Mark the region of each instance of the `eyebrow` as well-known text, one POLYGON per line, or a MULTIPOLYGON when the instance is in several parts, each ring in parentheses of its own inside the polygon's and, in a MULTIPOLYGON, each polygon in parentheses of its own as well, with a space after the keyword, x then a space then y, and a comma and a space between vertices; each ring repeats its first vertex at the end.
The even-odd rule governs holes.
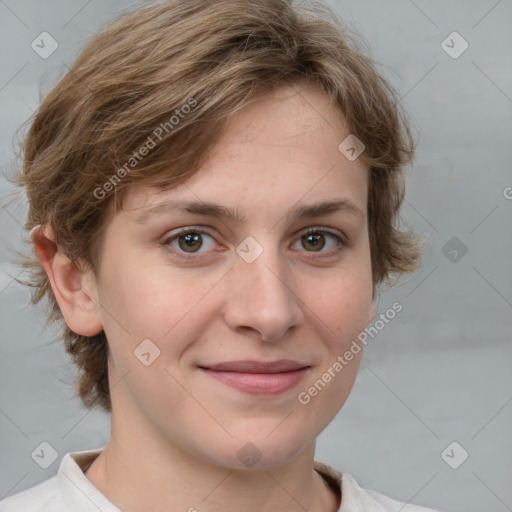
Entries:
MULTIPOLYGON (((229 208, 215 203, 202 201, 193 201, 175 200, 158 204, 148 208, 134 219, 136 223, 144 224, 152 218, 161 215, 179 211, 194 214, 228 219, 235 222, 244 223, 248 220, 239 210, 233 210, 229 208)), ((285 217, 295 220, 317 217, 339 212, 343 212, 348 214, 365 220, 365 215, 353 202, 347 199, 338 199, 320 202, 308 205, 303 205, 296 208, 287 213, 285 217)))

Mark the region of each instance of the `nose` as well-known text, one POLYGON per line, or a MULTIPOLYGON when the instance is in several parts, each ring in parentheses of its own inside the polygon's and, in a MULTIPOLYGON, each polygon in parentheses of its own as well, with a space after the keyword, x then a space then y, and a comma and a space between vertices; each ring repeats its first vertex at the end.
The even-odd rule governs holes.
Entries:
POLYGON ((227 302, 225 306, 225 321, 233 331, 247 333, 254 330, 264 341, 278 341, 286 336, 303 321, 302 303, 292 271, 277 247, 269 242, 260 243, 263 252, 252 261, 236 254, 235 260, 232 271, 228 273, 228 283, 227 302))

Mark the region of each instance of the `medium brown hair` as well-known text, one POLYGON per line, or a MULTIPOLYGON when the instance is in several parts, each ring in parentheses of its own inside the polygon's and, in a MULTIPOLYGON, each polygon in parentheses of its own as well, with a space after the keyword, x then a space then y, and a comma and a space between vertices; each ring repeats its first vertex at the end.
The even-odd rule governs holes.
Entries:
MULTIPOLYGON (((413 157, 414 142, 395 92, 376 70, 375 62, 360 49, 357 37, 326 5, 293 5, 287 0, 168 0, 141 7, 112 21, 87 44, 66 74, 48 94, 35 114, 23 145, 23 167, 13 182, 26 190, 29 206, 25 229, 30 230, 37 225, 51 224, 57 241, 72 261, 89 266, 97 274, 100 262, 102 236, 111 216, 122 208, 122 192, 128 185, 138 182, 164 190, 180 185, 197 171, 221 139, 231 115, 279 85, 311 84, 328 94, 345 117, 349 129, 366 147, 360 158, 369 166, 368 221, 374 297, 380 283, 394 284, 398 275, 416 270, 421 262, 421 240, 409 231, 400 230, 398 213, 404 196, 403 168, 413 157)), ((32 303, 37 304, 45 295, 49 301, 48 320, 61 324, 66 348, 80 371, 76 393, 86 407, 98 406, 111 412, 107 362, 108 346, 104 331, 90 338, 73 332, 65 323, 44 268, 33 252, 18 261, 30 272, 30 279, 17 281, 32 287, 32 303)))

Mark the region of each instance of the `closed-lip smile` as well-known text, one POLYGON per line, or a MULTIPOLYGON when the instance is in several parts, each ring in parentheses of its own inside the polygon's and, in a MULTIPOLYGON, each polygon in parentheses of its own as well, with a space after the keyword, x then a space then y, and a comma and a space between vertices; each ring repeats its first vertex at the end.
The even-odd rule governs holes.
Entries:
POLYGON ((259 396, 280 394, 296 386, 311 366, 294 360, 283 359, 281 360, 267 362, 255 360, 246 360, 230 361, 209 365, 199 365, 200 369, 217 380, 243 392, 259 396))

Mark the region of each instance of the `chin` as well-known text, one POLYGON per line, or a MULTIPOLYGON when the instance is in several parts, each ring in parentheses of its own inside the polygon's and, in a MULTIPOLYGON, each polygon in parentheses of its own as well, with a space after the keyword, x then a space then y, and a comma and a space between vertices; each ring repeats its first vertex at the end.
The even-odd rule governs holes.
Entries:
POLYGON ((216 444, 217 448, 214 453, 209 453, 207 457, 214 464, 234 470, 247 470, 270 469, 281 466, 290 462, 300 453, 311 444, 311 440, 306 438, 303 431, 300 438, 294 438, 291 434, 289 428, 284 428, 280 434, 275 431, 269 435, 270 430, 263 430, 259 429, 251 436, 251 430, 246 431, 245 435, 236 435, 226 443, 226 442, 216 444))

